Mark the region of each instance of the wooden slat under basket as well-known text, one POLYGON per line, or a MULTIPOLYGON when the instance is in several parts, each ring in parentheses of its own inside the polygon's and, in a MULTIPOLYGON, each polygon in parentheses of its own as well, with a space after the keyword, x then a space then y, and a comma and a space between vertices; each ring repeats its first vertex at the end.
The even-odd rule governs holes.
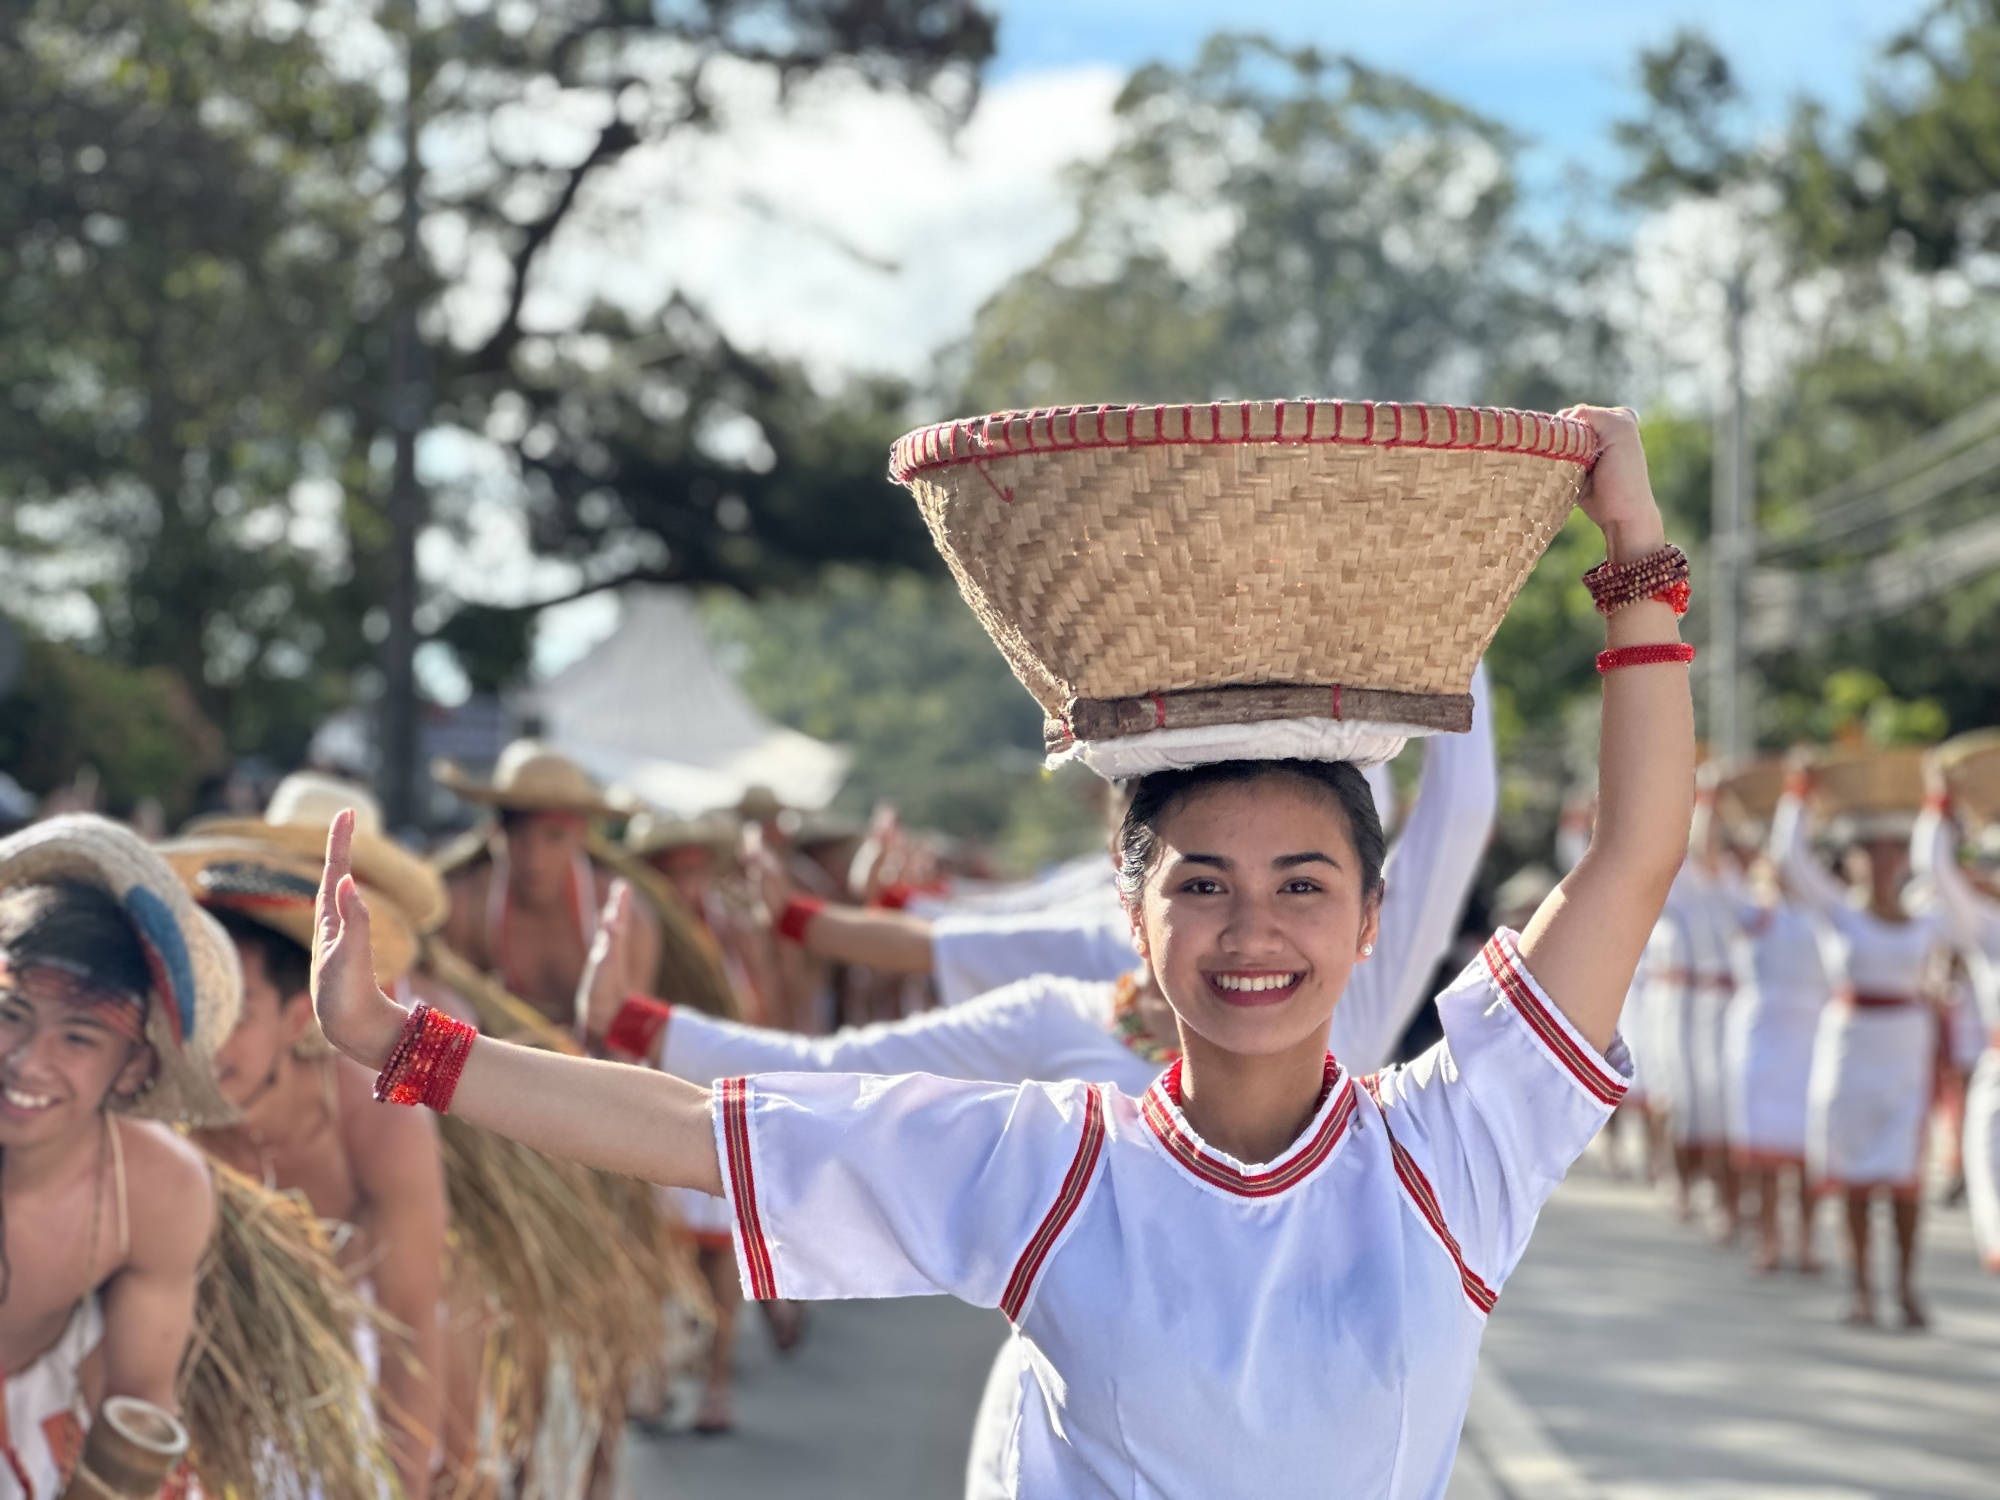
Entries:
POLYGON ((1902 746, 1867 750, 1831 752, 1812 767, 1813 793, 1821 811, 1828 815, 1858 815, 1917 812, 1924 799, 1923 762, 1925 751, 1922 747, 1902 746))
POLYGON ((2000 821, 2000 728, 1988 728, 1959 735, 1939 746, 1936 755, 1954 803, 1971 823, 1984 824, 2000 821))
POLYGON ((1302 717, 1364 719, 1443 731, 1470 727, 1470 677, 1512 600, 1573 505, 1595 450, 1595 433, 1578 420, 1505 410, 1296 400, 1153 407, 1074 407, 954 421, 907 434, 893 448, 890 476, 910 488, 966 599, 1047 714, 1050 747, 1164 729, 1302 717))

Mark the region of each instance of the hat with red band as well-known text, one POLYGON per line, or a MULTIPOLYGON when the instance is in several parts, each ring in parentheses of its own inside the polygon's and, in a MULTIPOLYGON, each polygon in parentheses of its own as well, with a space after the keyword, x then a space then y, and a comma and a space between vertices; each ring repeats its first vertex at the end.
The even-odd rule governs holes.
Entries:
POLYGON ((218 924, 199 908, 162 858, 127 827, 96 815, 76 814, 47 819, 0 841, 0 890, 69 881, 102 889, 121 905, 145 954, 152 979, 142 1033, 158 1062, 148 1089, 117 1107, 130 1115, 198 1125, 226 1124, 238 1117, 214 1084, 212 1055, 235 1027, 241 1004, 241 977, 234 947, 218 924))

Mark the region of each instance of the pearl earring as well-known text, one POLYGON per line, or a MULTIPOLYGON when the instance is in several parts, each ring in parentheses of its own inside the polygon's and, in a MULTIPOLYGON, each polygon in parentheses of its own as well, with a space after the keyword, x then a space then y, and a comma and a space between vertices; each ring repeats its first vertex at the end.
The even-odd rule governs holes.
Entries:
POLYGON ((1362 953, 1364 957, 1371 956, 1374 950, 1374 944, 1363 944, 1362 953))

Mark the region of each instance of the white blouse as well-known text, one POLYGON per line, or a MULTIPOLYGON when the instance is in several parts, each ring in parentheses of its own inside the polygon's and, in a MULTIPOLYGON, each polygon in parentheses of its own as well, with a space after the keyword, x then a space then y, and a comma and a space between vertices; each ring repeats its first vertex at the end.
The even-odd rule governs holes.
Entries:
POLYGON ((1804 802, 1789 793, 1778 801, 1770 835, 1771 849, 1789 890, 1825 924, 1822 941, 1827 976, 1861 995, 1918 999, 1925 995, 1935 977, 1933 963, 1942 935, 1941 920, 1935 911, 1919 913, 1904 922, 1888 922, 1855 905, 1848 889, 1818 862, 1808 845, 1804 802))
POLYGON ((1445 1039, 1415 1062, 1360 1080, 1328 1059, 1322 1103, 1292 1145, 1271 1163, 1243 1164, 1205 1145, 1179 1108, 1177 1067, 1138 1096, 1092 1083, 988 1085, 925 1076, 787 1075, 717 1082, 713 1110, 741 1273, 753 1297, 823 1298, 946 1294, 1005 1312, 1020 1339, 1023 1398, 1004 1466, 1014 1495, 1132 1497, 1329 1494, 1412 1497, 1441 1495, 1449 1475, 1486 1317, 1526 1245, 1540 1207, 1622 1097, 1630 1074, 1622 1043, 1600 1058, 1527 975, 1512 933, 1502 931, 1438 1001, 1445 1039))

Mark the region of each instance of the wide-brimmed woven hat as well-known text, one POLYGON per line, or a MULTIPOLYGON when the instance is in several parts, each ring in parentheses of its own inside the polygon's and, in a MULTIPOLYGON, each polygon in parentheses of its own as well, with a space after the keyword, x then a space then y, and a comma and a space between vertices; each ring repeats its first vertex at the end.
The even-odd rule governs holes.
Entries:
POLYGON ((1830 831, 1838 841, 1907 838, 1924 798, 1923 747, 1909 746, 1829 751, 1814 763, 1812 771, 1813 798, 1821 814, 1830 820, 1830 831))
POLYGON ((615 814, 624 811, 611 802, 585 770, 572 759, 533 739, 515 740, 500 753, 491 781, 483 781, 448 761, 434 762, 431 774, 438 783, 466 800, 511 811, 574 813, 593 816, 615 814))
POLYGON ((115 1107, 134 1116, 202 1126, 229 1124, 239 1116, 217 1089, 212 1072, 212 1055, 235 1027, 241 1004, 241 975, 234 947, 218 924, 197 906, 169 866, 130 829, 96 815, 74 814, 51 818, 0 841, 0 890, 65 880, 102 889, 121 905, 144 950, 153 979, 142 1032, 158 1060, 150 1086, 140 1095, 115 1107))
MULTIPOLYGON (((210 834, 165 842, 156 848, 189 892, 206 910, 235 912, 292 940, 311 953, 314 940, 314 907, 324 868, 324 854, 306 855, 264 838, 210 834)), ((375 975, 379 984, 391 988, 409 969, 417 956, 417 933, 396 897, 357 876, 356 887, 369 914, 375 975)))
POLYGON ((2000 728, 1987 728, 1959 735, 1938 746, 1934 754, 1954 802, 1971 822, 1979 824, 2000 823, 2000 728))
POLYGON ((188 838, 246 840, 323 864, 328 828, 337 812, 351 807, 355 814, 351 865, 358 885, 388 898, 414 933, 425 934, 441 926, 449 914, 449 897, 442 879, 428 862, 407 850, 386 834, 380 805, 366 787, 315 772, 295 772, 278 783, 262 819, 214 818, 194 820, 184 830, 188 838))
POLYGON ((741 836, 741 823, 728 812, 717 811, 684 818, 645 809, 634 814, 627 823, 624 833, 624 846, 634 854, 645 856, 676 849, 701 848, 726 853, 735 849, 741 836))
POLYGON ((1494 409, 1303 400, 1067 408, 998 414, 921 428, 894 444, 890 476, 911 490, 967 601, 1045 712, 1045 741, 1054 759, 1079 758, 1111 778, 1233 757, 1386 760, 1412 735, 1469 729, 1471 673, 1525 579, 1572 507, 1598 446, 1594 431, 1580 420, 1494 409))

